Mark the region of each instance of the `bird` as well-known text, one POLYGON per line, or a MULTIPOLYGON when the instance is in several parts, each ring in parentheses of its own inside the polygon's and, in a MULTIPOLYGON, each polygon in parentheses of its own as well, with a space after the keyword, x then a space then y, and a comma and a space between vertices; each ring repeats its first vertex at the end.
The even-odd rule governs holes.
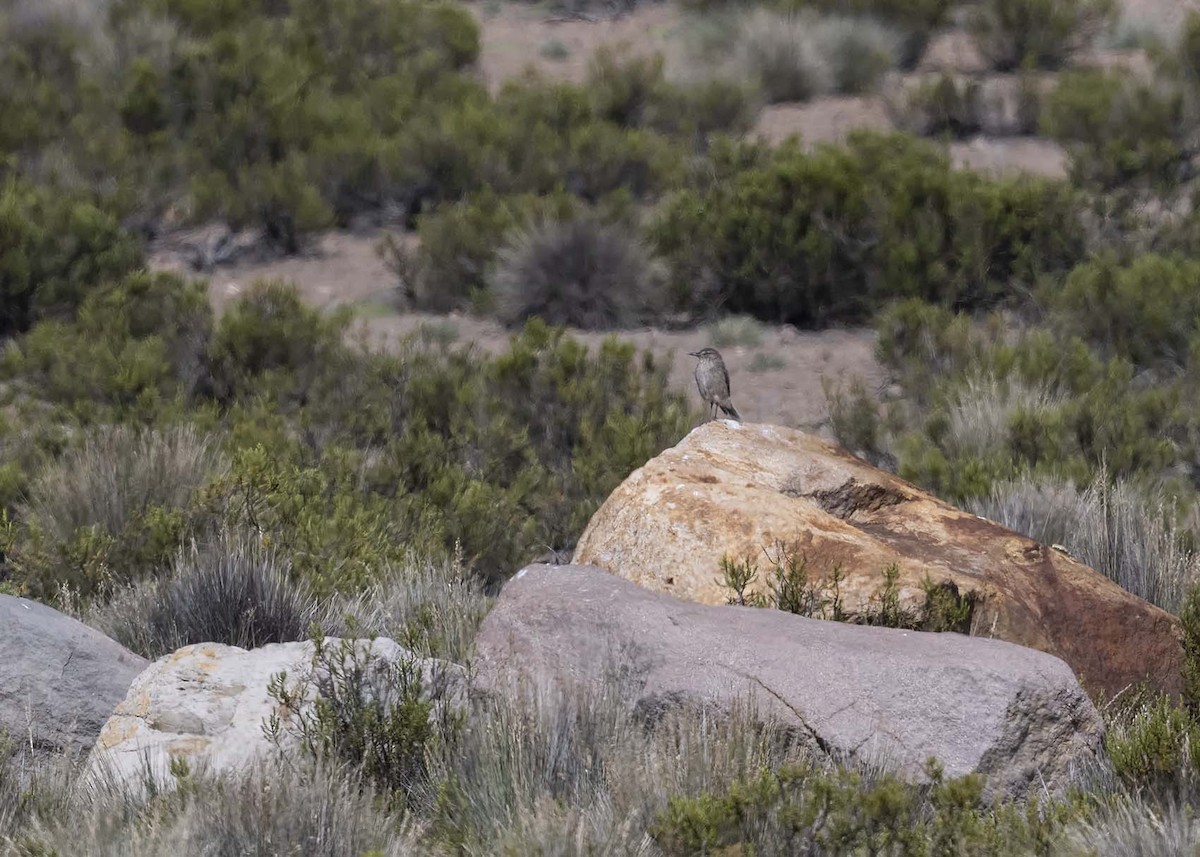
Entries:
POLYGON ((689 356, 697 357, 699 361, 695 369, 695 378, 700 395, 709 407, 709 419, 715 419, 718 408, 734 419, 741 422, 742 418, 732 403, 730 397, 729 375, 720 353, 714 348, 706 347, 696 352, 689 352, 689 356))

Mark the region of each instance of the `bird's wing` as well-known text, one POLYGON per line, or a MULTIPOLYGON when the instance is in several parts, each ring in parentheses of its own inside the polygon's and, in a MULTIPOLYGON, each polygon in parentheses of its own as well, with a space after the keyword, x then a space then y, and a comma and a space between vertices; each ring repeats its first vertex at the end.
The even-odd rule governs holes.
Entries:
POLYGON ((724 387, 727 396, 731 393, 730 382, 729 374, 724 364, 722 362, 721 367, 724 379, 724 387))

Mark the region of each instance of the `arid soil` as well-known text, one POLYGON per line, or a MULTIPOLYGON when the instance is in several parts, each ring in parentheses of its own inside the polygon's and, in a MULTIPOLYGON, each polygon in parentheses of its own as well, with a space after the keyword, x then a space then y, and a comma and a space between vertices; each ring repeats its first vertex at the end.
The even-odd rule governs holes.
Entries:
MULTIPOLYGON (((354 233, 325 234, 307 255, 274 261, 221 266, 209 276, 209 289, 218 310, 259 278, 281 278, 293 283, 305 299, 322 309, 348 305, 356 309, 355 334, 364 335, 371 346, 387 348, 404 336, 418 333, 423 326, 439 337, 494 353, 504 349, 511 333, 492 320, 459 315, 447 316, 396 312, 393 303, 396 276, 386 268, 375 248, 385 233, 377 230, 354 233)), ((871 330, 832 330, 814 333, 786 327, 761 326, 756 343, 719 345, 732 376, 733 401, 747 420, 779 424, 827 433, 827 400, 822 388, 822 377, 835 382, 858 376, 874 387, 884 382, 873 354, 875 335, 871 330)), ((671 379, 676 388, 695 394, 692 372, 695 361, 687 354, 713 343, 713 331, 704 328, 682 332, 648 329, 620 332, 620 338, 671 362, 671 379)), ((155 268, 180 270, 179 257, 161 250, 152 257, 155 268)), ((593 347, 601 342, 606 334, 576 331, 575 335, 593 347)))

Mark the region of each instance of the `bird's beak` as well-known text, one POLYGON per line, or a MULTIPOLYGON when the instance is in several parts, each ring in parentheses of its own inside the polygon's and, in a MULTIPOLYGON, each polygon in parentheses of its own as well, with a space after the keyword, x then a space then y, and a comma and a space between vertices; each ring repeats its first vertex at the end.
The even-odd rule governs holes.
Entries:
POLYGON ((698 352, 688 352, 689 356, 697 357, 699 356, 698 352))

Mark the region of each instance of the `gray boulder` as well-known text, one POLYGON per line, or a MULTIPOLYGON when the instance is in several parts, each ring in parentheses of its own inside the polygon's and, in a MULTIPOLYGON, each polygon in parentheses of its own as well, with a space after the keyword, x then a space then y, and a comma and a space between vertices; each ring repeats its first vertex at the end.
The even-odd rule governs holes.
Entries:
POLYGON ((426 691, 445 704, 460 704, 466 688, 459 667, 434 660, 417 658, 390 639, 343 641, 337 638, 324 639, 330 659, 314 666, 312 642, 276 643, 252 650, 216 643, 191 644, 159 659, 138 676, 104 727, 88 759, 85 775, 139 786, 147 772, 167 784, 170 761, 179 758, 191 769, 218 774, 236 771, 277 750, 296 747, 299 718, 310 709, 319 688, 329 681, 328 662, 362 669, 368 696, 375 698, 396 691, 394 666, 402 664, 418 668, 426 691), (273 677, 285 673, 284 686, 295 698, 291 709, 279 705, 268 691, 273 677), (265 730, 275 717, 279 728, 274 741, 265 730))
POLYGON ((598 688, 614 672, 624 677, 630 707, 649 713, 686 701, 725 709, 749 699, 760 716, 778 719, 817 752, 842 761, 887 762, 900 773, 919 780, 927 757, 936 757, 951 777, 977 772, 986 776, 988 795, 1018 797, 1033 789, 1062 792, 1076 768, 1102 760, 1103 722, 1067 665, 1057 657, 999 640, 859 626, 809 619, 774 610, 700 605, 653 592, 591 566, 529 566, 505 586, 476 639, 475 687, 484 693, 503 694, 522 684, 580 683, 598 688))
POLYGON ((149 662, 92 628, 45 605, 22 598, 0 595, 0 730, 20 745, 37 753, 83 753, 93 745, 104 724, 133 681, 149 662))

